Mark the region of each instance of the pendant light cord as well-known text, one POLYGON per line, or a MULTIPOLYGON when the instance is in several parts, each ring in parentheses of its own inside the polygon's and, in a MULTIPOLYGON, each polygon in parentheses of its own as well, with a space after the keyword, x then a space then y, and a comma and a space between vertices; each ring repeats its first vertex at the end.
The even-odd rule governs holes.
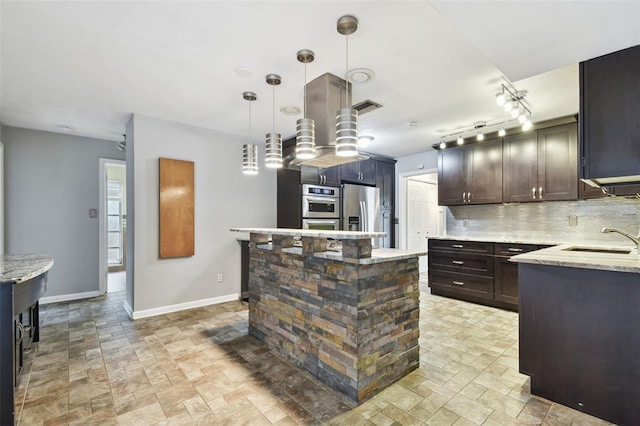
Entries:
POLYGON ((303 118, 306 118, 306 95, 307 75, 307 64, 305 61, 304 66, 304 78, 303 95, 304 99, 303 100, 303 118))
POLYGON ((348 40, 349 38, 348 33, 345 37, 346 41, 346 56, 345 85, 345 108, 349 107, 348 99, 349 91, 348 92, 349 86, 348 78, 349 64, 349 44, 348 40))
POLYGON ((275 85, 272 85, 272 133, 275 134, 275 104, 276 106, 275 97, 275 85))
POLYGON ((252 117, 251 110, 251 105, 252 101, 250 99, 249 101, 249 140, 249 144, 251 144, 252 140, 252 128, 251 115, 252 117))

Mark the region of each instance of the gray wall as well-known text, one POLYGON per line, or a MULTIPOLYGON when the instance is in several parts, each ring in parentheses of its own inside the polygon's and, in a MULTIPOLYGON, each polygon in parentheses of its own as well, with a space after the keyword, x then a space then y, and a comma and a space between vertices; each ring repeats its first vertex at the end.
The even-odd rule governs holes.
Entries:
POLYGON ((124 159, 124 153, 117 150, 115 142, 89 138, 5 126, 3 133, 5 160, 5 254, 40 253, 51 255, 54 259, 54 266, 50 272, 46 297, 98 291, 98 249, 99 228, 98 218, 89 218, 89 209, 98 208, 99 196, 99 158, 124 159))
POLYGON ((588 242, 615 245, 621 244, 630 245, 631 241, 617 234, 603 234, 599 231, 607 225, 620 228, 636 236, 640 225, 640 200, 611 197, 603 199, 512 204, 465 206, 453 206, 446 209, 446 233, 451 236, 499 238, 535 238, 542 242, 561 243, 588 242), (570 225, 569 216, 577 217, 577 225, 570 225))
POLYGON ((260 170, 257 176, 243 175, 241 171, 242 145, 247 138, 135 114, 127 129, 128 234, 134 238, 128 242, 127 273, 134 280, 126 286, 134 294, 126 297, 135 317, 153 315, 165 311, 210 303, 228 298, 238 298, 240 291, 240 245, 237 240, 239 235, 228 230, 232 227, 276 227, 276 171, 264 168, 264 144, 259 141, 260 170), (158 214, 158 157, 195 161, 195 256, 167 259, 159 259, 158 214), (220 284, 216 280, 217 274, 223 274, 224 280, 220 284))

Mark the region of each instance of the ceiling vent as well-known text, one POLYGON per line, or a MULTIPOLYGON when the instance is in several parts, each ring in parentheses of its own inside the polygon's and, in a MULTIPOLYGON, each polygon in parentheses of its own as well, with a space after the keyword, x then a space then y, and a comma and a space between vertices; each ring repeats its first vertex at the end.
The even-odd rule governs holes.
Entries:
POLYGON ((357 110, 359 115, 361 115, 372 111, 382 107, 382 105, 373 101, 369 100, 366 100, 352 106, 352 108, 357 110))

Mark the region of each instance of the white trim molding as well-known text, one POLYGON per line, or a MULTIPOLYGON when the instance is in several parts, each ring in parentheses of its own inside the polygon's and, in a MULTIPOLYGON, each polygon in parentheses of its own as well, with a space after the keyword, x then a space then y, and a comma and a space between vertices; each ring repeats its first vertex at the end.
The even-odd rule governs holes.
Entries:
POLYGON ((40 304, 47 304, 54 303, 71 301, 83 299, 93 298, 102 295, 97 291, 90 291, 87 292, 68 294, 52 296, 42 297, 38 300, 40 304))
POLYGON ((132 320, 144 318, 180 311, 201 307, 232 301, 240 300, 240 294, 238 293, 216 297, 177 304, 144 310, 134 311, 126 304, 125 309, 132 320))

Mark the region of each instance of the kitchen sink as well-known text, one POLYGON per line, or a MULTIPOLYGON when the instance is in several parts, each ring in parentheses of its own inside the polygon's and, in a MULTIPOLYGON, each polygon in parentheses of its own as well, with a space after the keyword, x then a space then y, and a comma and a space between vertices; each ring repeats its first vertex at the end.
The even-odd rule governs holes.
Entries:
POLYGON ((563 249, 564 251, 587 252, 595 253, 614 254, 630 254, 632 251, 632 249, 612 249, 602 248, 580 247, 570 247, 563 249))

